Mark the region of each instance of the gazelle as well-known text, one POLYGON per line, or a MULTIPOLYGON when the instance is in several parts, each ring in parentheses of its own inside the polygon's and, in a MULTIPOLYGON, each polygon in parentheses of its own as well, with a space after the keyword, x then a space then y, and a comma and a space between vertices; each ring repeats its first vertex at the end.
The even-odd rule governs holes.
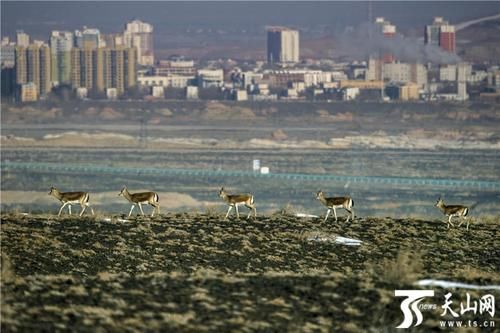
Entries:
POLYGON ((59 200, 62 204, 59 211, 58 216, 60 216, 64 207, 68 206, 69 213, 71 216, 71 204, 79 204, 82 208, 81 212, 80 212, 79 216, 82 216, 87 206, 91 209, 92 215, 94 215, 93 208, 89 205, 89 201, 90 195, 86 192, 61 192, 52 186, 48 194, 53 196, 59 200))
POLYGON ((219 195, 229 206, 226 216, 224 217, 226 221, 228 217, 232 208, 234 207, 236 211, 237 217, 239 219, 239 214, 238 205, 244 205, 251 210, 248 212, 247 220, 250 216, 252 211, 254 212, 254 217, 256 217, 256 208, 254 204, 254 196, 251 194, 235 194, 231 195, 226 192, 222 186, 219 192, 219 195))
POLYGON ((354 212, 353 208, 354 203, 351 197, 325 197, 323 192, 321 190, 316 193, 316 198, 324 205, 328 208, 328 210, 324 220, 326 222, 331 211, 333 209, 336 223, 337 220, 336 208, 342 208, 346 210, 349 214, 346 221, 348 223, 350 215, 354 221, 354 212))
POLYGON ((136 205, 138 205, 143 216, 145 215, 141 204, 148 204, 154 207, 151 217, 155 216, 154 215, 155 211, 160 215, 159 195, 154 192, 147 192, 133 193, 133 194, 129 192, 126 186, 124 186, 118 196, 122 196, 126 198, 132 205, 131 209, 128 216, 129 218, 131 214, 136 205))
POLYGON ((445 205, 443 199, 439 198, 436 203, 435 206, 439 208, 442 212, 445 215, 449 217, 447 224, 447 228, 451 227, 449 225, 454 226, 451 220, 454 216, 463 218, 458 227, 460 227, 465 220, 467 223, 467 231, 469 228, 469 221, 466 217, 469 211, 469 208, 465 206, 461 205, 445 205))

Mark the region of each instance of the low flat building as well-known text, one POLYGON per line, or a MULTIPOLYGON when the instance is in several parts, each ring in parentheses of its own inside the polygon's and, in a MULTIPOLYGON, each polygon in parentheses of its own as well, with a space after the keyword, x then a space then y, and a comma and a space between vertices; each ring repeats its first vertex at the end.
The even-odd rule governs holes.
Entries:
POLYGON ((84 87, 78 87, 80 88, 76 88, 76 94, 77 98, 82 99, 86 99, 88 95, 88 89, 84 87))
POLYGON ((360 89, 358 88, 345 88, 343 91, 343 100, 346 101, 355 100, 356 98, 360 93, 360 89))
POLYGON ((419 89, 418 85, 414 84, 407 84, 409 85, 404 85, 399 87, 399 99, 403 101, 414 100, 418 100, 419 98, 419 89))
POLYGON ((20 98, 21 102, 33 102, 37 101, 39 97, 38 92, 37 86, 32 82, 28 82, 30 83, 22 84, 20 87, 20 98))
POLYGON ((152 96, 156 98, 163 98, 165 97, 164 92, 164 87, 160 86, 153 86, 152 89, 152 96))
POLYGON ((196 86, 187 86, 186 89, 186 99, 191 100, 195 100, 199 98, 198 91, 198 87, 196 86))
POLYGON ((214 87, 221 87, 224 83, 224 73, 222 69, 217 69, 213 70, 207 69, 198 70, 197 76, 198 78, 198 83, 199 87, 203 88, 214 87))
POLYGON ((148 87, 157 86, 179 88, 184 88, 188 86, 195 78, 194 76, 142 76, 137 78, 139 86, 148 87))
POLYGON ((190 60, 160 60, 157 65, 154 69, 154 74, 160 76, 171 76, 169 75, 175 76, 179 75, 180 76, 196 76, 196 69, 194 66, 194 61, 190 60))
POLYGON ((352 87, 350 88, 369 89, 382 89, 384 85, 384 82, 379 80, 372 81, 356 80, 341 80, 339 84, 340 89, 341 88, 352 87))
POLYGON ((246 90, 235 89, 233 92, 234 99, 237 101, 244 101, 248 100, 248 95, 246 90))
POLYGON ((118 97, 118 89, 116 88, 107 88, 106 91, 106 95, 107 99, 112 100, 116 100, 118 97))

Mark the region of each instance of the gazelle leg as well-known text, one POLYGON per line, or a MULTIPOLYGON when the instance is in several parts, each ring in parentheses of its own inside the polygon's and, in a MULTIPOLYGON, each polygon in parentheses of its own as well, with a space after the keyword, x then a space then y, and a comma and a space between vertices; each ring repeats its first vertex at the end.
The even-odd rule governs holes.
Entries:
POLYGON ((68 204, 69 215, 72 215, 71 208, 71 204, 68 204))
POLYGON ((228 209, 227 213, 225 217, 225 219, 226 221, 232 208, 231 204, 228 209))
POLYGON ((82 207, 82 209, 79 215, 81 217, 83 214, 87 206, 85 205, 80 206, 82 207))
POLYGON ((346 208, 345 210, 349 213, 347 216, 346 222, 348 222, 352 214, 352 212, 350 210, 346 208))
POLYGON ((458 226, 459 228, 465 221, 466 223, 467 229, 468 231, 469 221, 466 216, 463 216, 462 220, 461 221, 458 226))
POLYGON ((153 217, 156 210, 156 206, 154 205, 150 205, 153 207, 153 211, 152 212, 151 217, 153 217))
POLYGON ((130 210, 128 217, 130 217, 132 212, 135 207, 135 204, 133 204, 130 210))
POLYGON ((324 222, 326 222, 331 211, 331 209, 328 209, 327 213, 325 217, 324 222))
POLYGON ((62 211, 67 204, 68 206, 68 203, 64 203, 60 208, 59 213, 58 211, 58 216, 60 216, 62 212, 62 211))
POLYGON ((95 215, 93 208, 87 203, 86 202, 86 206, 88 206, 91 210, 92 215, 95 215))
POLYGON ((459 228, 463 223, 464 222, 468 221, 467 220, 465 216, 462 216, 462 218, 458 226, 459 228))
POLYGON ((333 207, 333 210, 335 218, 335 222, 337 222, 337 216, 335 207, 333 207))
POLYGON ((238 204, 235 204, 235 207, 238 220, 240 217, 239 215, 238 204))
POLYGON ((449 218, 448 222, 452 227, 456 226, 451 222, 452 216, 453 215, 450 215, 449 218))
POLYGON ((145 215, 143 210, 142 207, 141 203, 139 201, 138 205, 140 209, 142 216, 144 216, 145 215))
POLYGON ((251 215, 252 211, 254 212, 254 217, 256 217, 256 210, 255 206, 251 205, 246 205, 247 208, 249 208, 249 212, 247 216, 247 220, 251 215))

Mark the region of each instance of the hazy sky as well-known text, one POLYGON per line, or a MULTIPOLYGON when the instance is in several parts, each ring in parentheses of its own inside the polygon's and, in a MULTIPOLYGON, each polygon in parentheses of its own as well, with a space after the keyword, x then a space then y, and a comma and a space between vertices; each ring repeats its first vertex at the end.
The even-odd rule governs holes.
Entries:
MULTIPOLYGON (((68 1, 64 2, 38 1, 1 1, 2 35, 13 36, 17 29, 23 29, 29 34, 38 39, 47 39, 50 30, 73 30, 85 25, 98 28, 104 33, 121 31, 125 22, 136 17, 153 24, 155 28, 155 34, 178 32, 199 28, 223 29, 233 32, 244 30, 248 32, 258 32, 263 30, 265 25, 288 25, 302 29, 316 29, 326 26, 330 29, 337 30, 342 29, 349 25, 356 26, 368 20, 368 2, 262 2, 258 1, 236 2, 149 2, 143 1, 125 2, 121 1, 95 2, 68 1)), ((453 23, 473 18, 500 13, 500 2, 444 2, 402 1, 400 2, 372 2, 372 16, 384 16, 398 26, 398 30, 413 29, 423 29, 423 25, 430 22, 433 16, 443 16, 453 23)))

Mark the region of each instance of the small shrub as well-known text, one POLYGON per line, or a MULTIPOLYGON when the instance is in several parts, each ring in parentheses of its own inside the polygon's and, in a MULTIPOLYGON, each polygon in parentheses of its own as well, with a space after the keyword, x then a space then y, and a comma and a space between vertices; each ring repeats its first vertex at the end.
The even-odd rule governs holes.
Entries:
POLYGON ((394 260, 385 259, 375 271, 381 276, 382 280, 388 283, 400 286, 412 284, 423 269, 423 265, 421 255, 405 251, 400 251, 394 260))

